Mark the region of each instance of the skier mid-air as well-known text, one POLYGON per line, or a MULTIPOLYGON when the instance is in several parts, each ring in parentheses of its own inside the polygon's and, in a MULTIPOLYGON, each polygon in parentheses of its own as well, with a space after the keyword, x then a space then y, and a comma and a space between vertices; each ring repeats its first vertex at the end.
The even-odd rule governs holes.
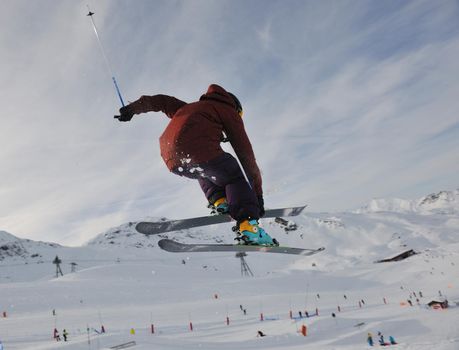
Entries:
POLYGON ((277 241, 269 236, 257 221, 264 215, 264 206, 261 174, 242 120, 242 105, 235 96, 218 85, 212 84, 198 102, 186 103, 172 96, 162 95, 144 96, 120 109, 120 115, 114 117, 123 122, 130 121, 135 114, 161 111, 171 119, 160 139, 161 156, 172 173, 192 179, 197 179, 211 207, 221 214, 229 214, 237 223, 237 239, 245 244, 262 245, 278 245, 277 241), (230 142, 247 176, 248 183, 237 160, 230 154, 223 151, 220 144, 225 139, 230 142))

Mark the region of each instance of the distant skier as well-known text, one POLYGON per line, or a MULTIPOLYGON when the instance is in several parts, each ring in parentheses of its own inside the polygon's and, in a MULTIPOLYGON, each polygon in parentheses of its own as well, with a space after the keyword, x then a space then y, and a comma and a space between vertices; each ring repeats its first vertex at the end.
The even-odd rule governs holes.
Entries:
POLYGON ((67 342, 68 334, 69 333, 65 330, 67 329, 64 329, 63 332, 64 341, 67 342))
POLYGON ((264 229, 259 226, 258 219, 264 215, 264 205, 261 174, 250 142, 245 130, 242 118, 243 109, 238 99, 220 86, 212 84, 198 102, 186 103, 172 96, 162 95, 144 96, 120 109, 120 115, 114 117, 123 122, 130 121, 135 114, 161 111, 171 119, 160 139, 161 155, 170 171, 178 175, 193 179, 197 179, 209 203, 217 212, 227 214, 237 221, 238 235, 237 239, 247 244, 270 245, 278 245, 277 241, 269 236, 264 229), (230 142, 248 178, 247 182, 237 160, 222 149, 220 143, 226 140, 230 142))
POLYGON ((265 334, 264 334, 260 329, 257 333, 257 337, 263 337, 267 335, 265 334))
POLYGON ((383 346, 389 345, 389 344, 385 342, 383 334, 380 332, 378 332, 379 342, 380 345, 383 346))
POLYGON ((394 338, 393 336, 389 336, 389 341, 391 345, 396 345, 397 343, 394 338))
POLYGON ((59 331, 56 329, 54 329, 54 338, 56 341, 60 341, 61 340, 60 338, 59 331))
POLYGON ((368 333, 367 337, 367 341, 369 345, 369 346, 373 346, 374 345, 373 340, 372 334, 370 333, 368 333))

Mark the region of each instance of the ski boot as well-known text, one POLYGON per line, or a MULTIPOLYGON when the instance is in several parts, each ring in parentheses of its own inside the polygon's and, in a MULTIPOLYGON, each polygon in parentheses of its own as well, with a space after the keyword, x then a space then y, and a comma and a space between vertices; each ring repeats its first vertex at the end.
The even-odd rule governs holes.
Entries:
POLYGON ((251 245, 276 246, 280 245, 275 238, 270 237, 263 228, 260 227, 257 220, 245 220, 238 223, 239 224, 232 229, 236 231, 237 236, 235 240, 242 244, 251 245))
POLYGON ((226 197, 221 197, 223 198, 220 198, 213 203, 210 203, 208 207, 211 209, 211 215, 215 215, 228 214, 229 212, 229 206, 227 202, 226 197))

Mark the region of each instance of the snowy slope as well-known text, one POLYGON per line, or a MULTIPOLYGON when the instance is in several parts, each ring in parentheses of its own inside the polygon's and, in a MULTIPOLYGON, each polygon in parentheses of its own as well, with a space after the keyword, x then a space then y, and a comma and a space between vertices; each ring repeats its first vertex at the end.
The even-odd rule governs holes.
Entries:
MULTIPOLYGON (((0 318, 0 338, 7 349, 105 349, 118 344, 135 341, 134 349, 237 349, 366 349, 365 339, 368 332, 393 335, 400 344, 393 349, 431 349, 450 350, 459 348, 459 309, 454 302, 459 302, 459 217, 457 209, 458 191, 445 192, 415 200, 396 203, 390 200, 380 201, 379 205, 356 212, 336 213, 306 213, 292 220, 299 225, 296 231, 287 232, 273 220, 263 220, 264 227, 284 245, 307 247, 326 246, 326 251, 312 257, 304 257, 251 253, 245 258, 255 277, 241 276, 240 260, 232 253, 173 254, 162 251, 157 246, 158 237, 147 237, 134 232, 135 223, 127 223, 96 236, 84 246, 75 248, 20 239, 6 232, 0 233, 0 312, 6 311, 7 318, 0 318), (419 253, 401 262, 374 264, 375 260, 390 257, 412 248, 419 253), (431 310, 425 306, 430 300, 448 298, 453 307, 445 311, 431 310), (61 333, 64 328, 70 332, 70 342, 63 344, 52 340, 52 330, 56 327, 61 333), (62 260, 63 277, 56 278, 52 261, 57 254, 62 260), (315 314, 317 307, 320 315, 296 320, 299 311, 315 314), (308 326, 308 336, 304 337, 298 333, 302 325, 308 326), (255 337, 259 329, 268 335, 263 338, 255 337), (97 334, 102 324, 108 331, 104 334, 97 334), (70 273, 71 263, 75 264, 76 272, 70 273), (415 306, 407 306, 408 298, 415 306), (150 332, 152 323, 156 333, 150 332), (129 334, 132 327, 137 334, 129 334)), ((161 235, 185 242, 232 242, 231 223, 197 229, 187 230, 161 235)))

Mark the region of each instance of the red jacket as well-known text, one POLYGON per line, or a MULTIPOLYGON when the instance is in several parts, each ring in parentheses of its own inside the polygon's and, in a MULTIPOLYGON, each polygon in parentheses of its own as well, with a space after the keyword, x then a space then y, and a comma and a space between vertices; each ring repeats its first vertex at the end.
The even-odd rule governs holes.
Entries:
POLYGON ((224 131, 236 153, 248 177, 253 183, 255 191, 258 195, 262 195, 262 183, 260 171, 257 165, 251 144, 246 133, 242 119, 237 113, 235 104, 229 94, 220 86, 213 84, 210 85, 206 94, 202 95, 199 101, 188 104, 171 96, 164 95, 144 96, 129 105, 132 112, 136 114, 154 111, 163 111, 171 120, 160 138, 161 155, 170 170, 179 167, 182 159, 191 159, 191 164, 197 164, 209 161, 225 153, 220 145, 224 131))

